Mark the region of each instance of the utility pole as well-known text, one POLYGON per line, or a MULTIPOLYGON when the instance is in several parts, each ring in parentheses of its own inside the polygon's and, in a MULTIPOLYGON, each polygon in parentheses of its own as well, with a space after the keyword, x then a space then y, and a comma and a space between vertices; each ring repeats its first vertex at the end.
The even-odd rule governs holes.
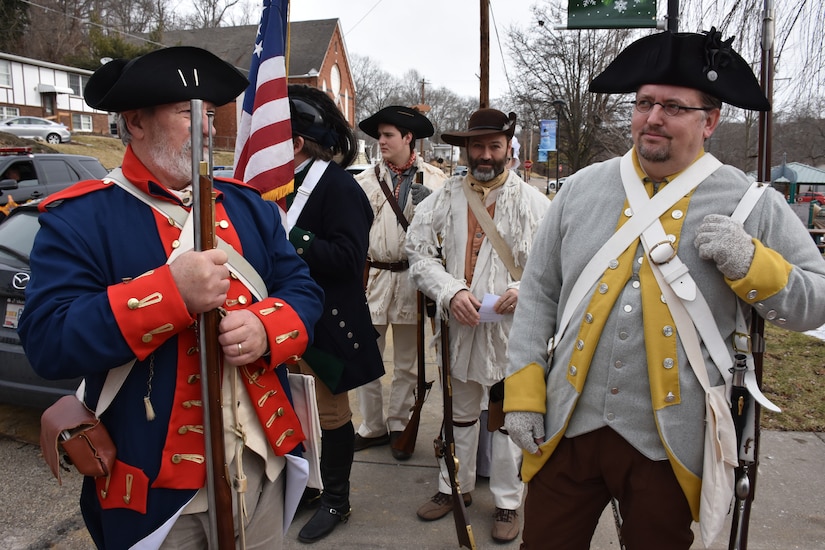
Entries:
POLYGON ((480 0, 480 85, 479 108, 488 108, 490 104, 489 97, 489 0, 480 0))
MULTIPOLYGON (((427 83, 423 77, 420 82, 420 103, 411 107, 421 113, 426 115, 430 111, 431 107, 426 103, 425 98, 425 86, 427 83)), ((424 154, 424 139, 419 139, 419 154, 423 160, 424 154)))

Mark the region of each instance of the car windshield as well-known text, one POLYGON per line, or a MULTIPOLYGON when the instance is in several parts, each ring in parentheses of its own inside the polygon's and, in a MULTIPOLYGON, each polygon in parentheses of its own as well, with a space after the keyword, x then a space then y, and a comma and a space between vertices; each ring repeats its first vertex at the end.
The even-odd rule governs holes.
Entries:
POLYGON ((38 212, 28 210, 11 216, 0 225, 0 259, 11 263, 28 265, 28 260, 36 234, 39 229, 38 212))

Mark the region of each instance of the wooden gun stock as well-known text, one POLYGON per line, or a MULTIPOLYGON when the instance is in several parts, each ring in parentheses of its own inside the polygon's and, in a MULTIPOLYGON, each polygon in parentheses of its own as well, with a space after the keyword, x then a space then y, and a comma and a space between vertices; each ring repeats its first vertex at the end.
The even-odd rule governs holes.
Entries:
POLYGON ((476 545, 457 477, 459 466, 459 462, 455 454, 455 443, 453 431, 452 389, 451 385, 450 362, 449 331, 447 322, 442 319, 440 339, 442 363, 442 386, 444 415, 442 431, 444 435, 434 441, 436 457, 444 459, 452 492, 453 512, 459 546, 476 550, 476 545))
MULTIPOLYGON (((231 490, 225 454, 221 397, 221 348, 217 338, 220 315, 217 310, 201 313, 198 317, 198 334, 201 382, 203 390, 204 434, 206 450, 208 509, 212 546, 221 550, 235 550, 235 540, 231 490)), ((203 148, 203 100, 191 100, 192 160, 193 190, 193 211, 195 231, 195 251, 202 251, 215 248, 216 244, 213 182, 206 163, 201 160, 203 148)), ((209 153, 212 148, 210 139, 209 153)))
POLYGON ((401 435, 393 444, 394 449, 410 454, 414 452, 420 421, 422 407, 434 381, 426 382, 425 361, 425 305, 426 297, 421 291, 417 291, 417 341, 418 377, 415 403, 411 409, 412 413, 407 425, 401 435))

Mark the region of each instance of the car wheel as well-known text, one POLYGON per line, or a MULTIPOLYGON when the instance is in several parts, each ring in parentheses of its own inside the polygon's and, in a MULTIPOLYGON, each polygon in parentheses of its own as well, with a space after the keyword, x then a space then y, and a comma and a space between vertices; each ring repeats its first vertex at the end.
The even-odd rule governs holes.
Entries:
POLYGON ((52 133, 47 135, 46 140, 49 144, 57 144, 61 143, 61 139, 59 135, 57 134, 52 133))
POLYGON ((800 203, 803 202, 803 197, 799 196, 796 198, 796 202, 800 203))

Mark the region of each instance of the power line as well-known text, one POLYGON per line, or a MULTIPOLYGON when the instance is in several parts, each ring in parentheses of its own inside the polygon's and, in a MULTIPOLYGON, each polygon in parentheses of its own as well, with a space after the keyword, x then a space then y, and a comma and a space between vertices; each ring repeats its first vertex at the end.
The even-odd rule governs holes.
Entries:
POLYGON ((510 91, 511 95, 515 95, 512 84, 509 77, 507 69, 507 64, 504 56, 495 16, 493 11, 492 2, 489 3, 489 8, 496 36, 497 42, 499 49, 506 80, 507 80, 507 84, 510 91))
POLYGON ((376 7, 384 1, 382 0, 378 0, 355 24, 344 33, 345 37, 348 34, 358 26, 376 7))

